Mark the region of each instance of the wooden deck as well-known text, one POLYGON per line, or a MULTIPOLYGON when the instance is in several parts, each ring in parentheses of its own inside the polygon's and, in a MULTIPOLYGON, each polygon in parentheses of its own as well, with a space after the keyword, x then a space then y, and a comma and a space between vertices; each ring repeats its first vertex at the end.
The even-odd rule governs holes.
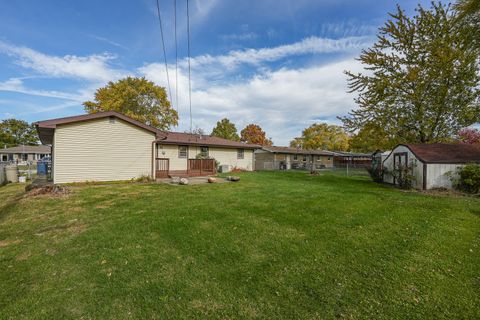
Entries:
POLYGON ((188 159, 187 164, 187 170, 170 170, 169 165, 169 160, 164 158, 157 158, 156 169, 156 177, 157 179, 169 177, 198 177, 216 175, 215 159, 188 159))

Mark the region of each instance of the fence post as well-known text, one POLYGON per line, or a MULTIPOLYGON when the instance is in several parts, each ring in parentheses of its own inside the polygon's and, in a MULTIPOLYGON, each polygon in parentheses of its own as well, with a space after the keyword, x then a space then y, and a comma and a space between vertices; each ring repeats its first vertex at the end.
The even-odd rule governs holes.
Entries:
POLYGON ((349 165, 347 161, 347 176, 349 176, 349 165))

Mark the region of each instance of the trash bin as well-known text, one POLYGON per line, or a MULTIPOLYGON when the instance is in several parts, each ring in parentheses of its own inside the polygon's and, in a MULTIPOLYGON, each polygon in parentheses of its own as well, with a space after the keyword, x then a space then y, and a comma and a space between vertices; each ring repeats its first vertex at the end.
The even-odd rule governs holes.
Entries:
POLYGON ((9 182, 18 182, 18 167, 15 165, 7 165, 6 167, 5 165, 6 180, 9 182))
POLYGON ((37 162, 37 175, 42 176, 47 174, 47 163, 41 160, 37 162))

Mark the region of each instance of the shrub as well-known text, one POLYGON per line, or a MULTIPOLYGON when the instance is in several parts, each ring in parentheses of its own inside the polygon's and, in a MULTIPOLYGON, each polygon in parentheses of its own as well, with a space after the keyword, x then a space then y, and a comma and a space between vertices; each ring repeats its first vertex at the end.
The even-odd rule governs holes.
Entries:
POLYGON ((414 169, 416 165, 412 162, 411 162, 407 165, 400 165, 395 168, 391 171, 390 171, 385 168, 383 174, 388 174, 394 177, 397 185, 402 189, 409 189, 413 188, 413 185, 415 181, 415 177, 413 173, 414 169))
POLYGON ((383 180, 383 170, 378 167, 375 168, 371 167, 372 168, 368 168, 367 170, 369 173, 373 181, 378 182, 382 182, 383 180))
POLYGON ((473 194, 477 194, 480 193, 480 164, 468 164, 464 166, 456 169, 456 175, 451 175, 451 177, 454 187, 462 191, 473 194))

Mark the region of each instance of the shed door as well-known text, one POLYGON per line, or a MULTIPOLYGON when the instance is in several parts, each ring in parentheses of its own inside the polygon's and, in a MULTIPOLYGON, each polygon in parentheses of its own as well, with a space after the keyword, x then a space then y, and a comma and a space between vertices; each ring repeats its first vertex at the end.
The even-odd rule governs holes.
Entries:
MULTIPOLYGON (((407 165, 408 163, 408 154, 405 152, 401 152, 403 153, 395 153, 394 156, 393 161, 394 159, 394 169, 398 169, 407 165)), ((400 178, 402 174, 402 171, 400 171, 400 178)), ((394 184, 396 184, 395 178, 394 176, 394 184)))

